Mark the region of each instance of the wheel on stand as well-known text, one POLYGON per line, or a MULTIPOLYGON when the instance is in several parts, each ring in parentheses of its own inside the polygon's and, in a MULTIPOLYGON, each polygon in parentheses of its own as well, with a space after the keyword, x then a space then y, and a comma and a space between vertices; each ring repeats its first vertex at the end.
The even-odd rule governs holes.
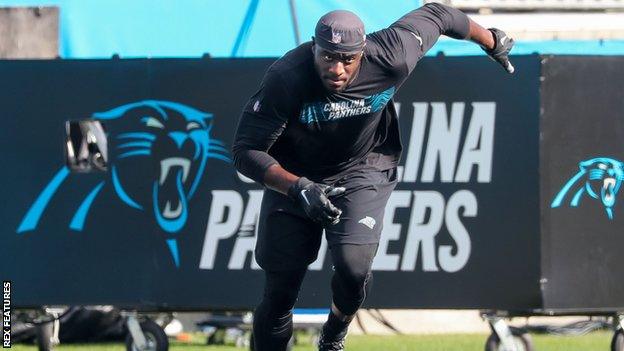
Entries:
MULTIPOLYGON (((515 349, 514 351, 534 351, 533 343, 531 338, 529 334, 520 329, 511 327, 510 330, 513 336, 513 340, 515 349)), ((485 351, 507 351, 503 346, 498 336, 494 332, 488 338, 485 345, 485 351)))
POLYGON ((612 339, 611 344, 611 350, 614 351, 624 351, 624 333, 622 329, 618 328, 615 332, 612 339))
POLYGON ((168 343, 168 338, 164 331, 162 327, 155 322, 149 319, 146 320, 139 323, 146 340, 146 350, 141 350, 136 346, 132 337, 131 333, 128 333, 126 340, 126 347, 127 351, 168 351, 169 341, 168 343))

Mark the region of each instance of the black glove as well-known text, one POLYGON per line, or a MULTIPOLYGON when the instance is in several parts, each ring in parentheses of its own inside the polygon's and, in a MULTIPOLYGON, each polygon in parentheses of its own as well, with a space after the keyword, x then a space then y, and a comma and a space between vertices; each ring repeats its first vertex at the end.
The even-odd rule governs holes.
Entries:
POLYGON ((321 223, 323 226, 338 223, 342 211, 334 206, 330 201, 329 197, 341 194, 346 190, 344 187, 336 187, 315 183, 304 177, 300 177, 297 182, 290 187, 288 193, 289 197, 293 199, 300 204, 309 218, 318 223, 321 223))
POLYGON ((514 41, 512 38, 508 37, 506 33, 501 30, 494 28, 487 29, 492 32, 494 38, 495 44, 493 49, 482 48, 488 55, 492 59, 502 65, 505 70, 509 73, 513 73, 515 69, 510 62, 508 57, 509 53, 513 47, 514 41))

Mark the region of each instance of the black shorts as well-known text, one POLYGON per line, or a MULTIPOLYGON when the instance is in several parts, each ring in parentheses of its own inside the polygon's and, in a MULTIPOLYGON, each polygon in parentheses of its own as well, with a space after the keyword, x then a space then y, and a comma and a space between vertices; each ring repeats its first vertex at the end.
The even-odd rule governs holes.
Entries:
MULTIPOLYGON (((256 260, 261 267, 267 270, 290 270, 305 267, 316 260, 322 237, 323 227, 309 219, 301 207, 289 197, 268 189, 264 192, 258 224, 258 236, 255 250, 256 260)), ((379 244, 386 204, 397 183, 396 168, 386 170, 360 169, 347 174, 331 185, 346 187, 344 194, 330 198, 333 204, 343 211, 340 220, 336 225, 325 227, 326 237, 330 247, 337 244, 379 244)))

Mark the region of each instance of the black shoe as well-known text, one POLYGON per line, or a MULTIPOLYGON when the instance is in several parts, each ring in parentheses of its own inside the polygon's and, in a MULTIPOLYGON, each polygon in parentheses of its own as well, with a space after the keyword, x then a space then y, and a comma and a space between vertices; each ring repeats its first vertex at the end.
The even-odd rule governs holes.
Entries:
POLYGON ((323 332, 321 329, 318 345, 319 351, 344 351, 345 336, 343 336, 336 340, 325 340, 325 337, 323 332))

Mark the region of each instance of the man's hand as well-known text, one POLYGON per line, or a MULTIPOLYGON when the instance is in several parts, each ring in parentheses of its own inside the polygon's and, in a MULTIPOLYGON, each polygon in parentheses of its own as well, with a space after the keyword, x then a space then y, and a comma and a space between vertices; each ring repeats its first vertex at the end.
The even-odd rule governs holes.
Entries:
POLYGON ((507 72, 511 74, 514 72, 514 67, 510 62, 508 56, 514 44, 514 40, 506 35, 506 33, 501 30, 494 28, 489 28, 489 30, 492 34, 494 39, 494 46, 491 50, 484 47, 482 47, 485 52, 495 61, 502 65, 507 72))
POLYGON ((318 223, 320 223, 324 226, 338 223, 342 211, 334 206, 329 199, 330 197, 342 194, 346 189, 343 187, 336 187, 315 183, 304 177, 300 177, 289 189, 287 194, 298 203, 300 204, 309 218, 318 223))

